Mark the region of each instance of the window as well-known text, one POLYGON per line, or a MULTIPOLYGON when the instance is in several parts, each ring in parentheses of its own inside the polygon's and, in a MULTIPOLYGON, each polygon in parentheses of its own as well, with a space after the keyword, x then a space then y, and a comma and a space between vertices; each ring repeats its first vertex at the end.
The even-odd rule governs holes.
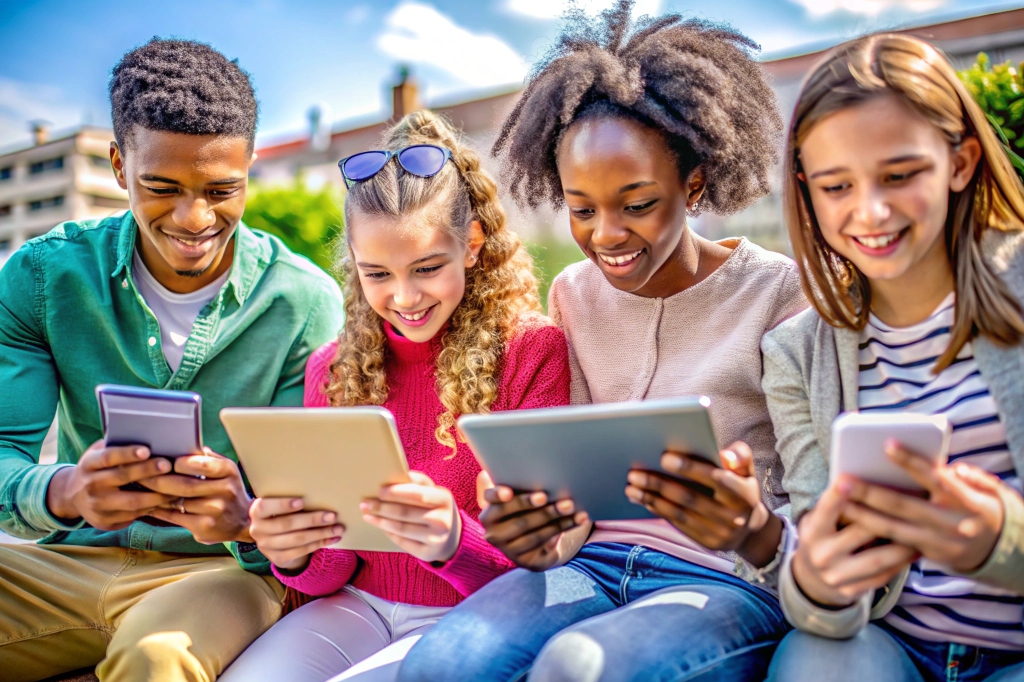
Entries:
POLYGON ((129 202, 125 199, 113 198, 98 196, 90 196, 89 198, 91 205, 98 207, 112 208, 117 209, 129 209, 129 202))
POLYGON ((60 170, 64 168, 64 157, 58 157, 56 158, 48 159, 30 164, 29 168, 29 172, 31 175, 35 175, 49 171, 60 170))
POLYGON ((0 254, 8 253, 11 249, 11 240, 7 239, 3 239, 5 240, 0 240, 0 254))
POLYGON ((0 168, 0 181, 5 180, 11 179, 13 176, 13 167, 6 167, 0 168))
POLYGON ((111 163, 109 157, 94 155, 89 155, 89 158, 93 166, 109 170, 111 167, 111 163))
POLYGON ((10 216, 12 213, 12 206, 9 204, 5 205, 0 205, 0 218, 10 216))
POLYGON ((37 211, 49 208, 58 207, 64 205, 64 196, 62 195, 33 201, 29 203, 29 207, 30 211, 37 211))

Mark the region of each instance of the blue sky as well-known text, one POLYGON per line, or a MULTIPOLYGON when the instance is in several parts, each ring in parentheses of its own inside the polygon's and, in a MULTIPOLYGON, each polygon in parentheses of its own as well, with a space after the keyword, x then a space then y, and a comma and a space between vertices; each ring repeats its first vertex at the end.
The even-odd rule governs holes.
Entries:
MULTIPOLYGON (((60 129, 83 123, 110 125, 105 87, 112 67, 124 52, 154 36, 183 37, 207 42, 238 62, 252 75, 261 104, 260 143, 293 136, 304 130, 307 110, 314 104, 327 105, 335 122, 385 112, 386 86, 400 63, 410 63, 425 90, 426 101, 452 101, 521 81, 529 66, 557 38, 565 0, 222 0, 217 3, 181 0, 171 3, 144 3, 137 0, 108 0, 103 3, 62 0, 0 0, 0 149, 29 141, 27 121, 44 118, 60 129)), ((993 0, 638 0, 639 13, 675 12, 729 23, 761 44, 766 55, 790 54, 821 47, 866 31, 917 24, 1017 7, 1024 3, 993 0)), ((601 9, 612 0, 580 0, 584 7, 601 9)))

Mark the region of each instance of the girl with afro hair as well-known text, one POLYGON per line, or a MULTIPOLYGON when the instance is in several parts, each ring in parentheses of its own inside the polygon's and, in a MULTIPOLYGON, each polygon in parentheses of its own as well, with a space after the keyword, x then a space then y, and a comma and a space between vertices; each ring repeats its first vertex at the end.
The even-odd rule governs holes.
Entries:
POLYGON ((588 258, 557 276, 548 309, 569 340, 573 403, 599 403, 699 395, 709 395, 723 468, 683 453, 665 452, 660 471, 632 471, 622 486, 644 520, 591 522, 569 499, 551 503, 539 491, 517 494, 503 486, 487 488, 481 520, 489 540, 520 568, 490 583, 457 607, 413 648, 400 670, 400 680, 540 680, 763 679, 774 648, 788 628, 772 588, 787 529, 782 471, 761 383, 760 341, 764 332, 806 307, 795 263, 740 238, 711 242, 688 229, 687 218, 703 210, 730 215, 767 193, 782 126, 772 90, 751 54, 757 45, 727 28, 674 15, 630 21, 631 1, 623 0, 594 20, 575 10, 553 52, 538 66, 495 143, 511 193, 523 205, 567 206, 572 236, 588 258))

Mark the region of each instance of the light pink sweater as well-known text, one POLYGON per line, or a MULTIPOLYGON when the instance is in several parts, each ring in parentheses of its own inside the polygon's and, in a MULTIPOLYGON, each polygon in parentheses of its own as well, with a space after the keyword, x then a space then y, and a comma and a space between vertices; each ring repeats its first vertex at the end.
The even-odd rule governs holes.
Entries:
MULTIPOLYGON (((307 568, 297 576, 273 570, 282 583, 309 595, 330 595, 350 582, 356 587, 388 601, 429 606, 452 606, 514 565, 485 539, 483 529, 477 519, 480 512, 476 494, 476 480, 480 467, 466 443, 459 442, 456 454, 436 440, 434 433, 443 408, 436 391, 435 363, 440 347, 439 336, 427 343, 415 343, 397 334, 385 323, 387 346, 385 368, 390 392, 383 406, 393 413, 410 469, 424 472, 437 484, 450 489, 459 508, 463 532, 454 558, 440 565, 428 564, 401 552, 381 552, 323 549, 315 551, 307 568)), ((523 319, 518 335, 507 341, 498 377, 498 393, 491 411, 563 406, 569 399, 569 377, 566 342, 562 332, 538 315, 523 319)), ((332 341, 312 354, 307 364, 304 404, 308 407, 326 407, 329 401, 323 392, 338 345, 332 341)))
MULTIPOLYGON (((781 485, 782 464, 775 450, 775 439, 762 388, 760 342, 764 332, 807 307, 795 263, 786 257, 760 248, 743 238, 719 242, 734 250, 722 266, 698 284, 668 298, 645 298, 612 288, 594 262, 584 261, 568 267, 553 283, 549 299, 549 313, 566 334, 570 348, 572 403, 601 403, 705 394, 712 399, 711 414, 720 448, 742 439, 752 448, 765 503, 774 510, 789 501, 781 485)), ((708 551, 662 520, 598 522, 589 542, 618 542, 646 546, 706 567, 731 572, 735 563, 728 557, 708 551)))

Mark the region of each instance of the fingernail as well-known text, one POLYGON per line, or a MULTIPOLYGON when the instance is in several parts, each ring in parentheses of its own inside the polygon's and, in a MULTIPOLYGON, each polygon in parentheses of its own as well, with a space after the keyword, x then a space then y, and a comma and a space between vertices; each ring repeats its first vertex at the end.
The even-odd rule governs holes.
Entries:
POLYGON ((171 469, 170 463, 162 459, 157 462, 157 467, 158 471, 166 473, 171 469))
POLYGON ((139 448, 135 450, 135 454, 138 459, 145 459, 149 454, 148 448, 139 448))
POLYGON ((849 479, 843 478, 838 481, 837 488, 840 493, 844 495, 848 495, 852 492, 853 488, 853 483, 849 479))
POLYGON ((625 489, 626 496, 632 501, 637 502, 643 497, 639 490, 630 486, 625 489))
POLYGON ((325 513, 323 523, 328 524, 332 523, 336 520, 337 516, 334 512, 329 512, 325 513))
POLYGON ((667 469, 679 470, 683 468, 684 462, 682 458, 675 454, 670 454, 663 455, 662 462, 662 466, 667 469))
POLYGON ((587 512, 583 511, 579 511, 574 517, 575 522, 579 525, 586 523, 589 519, 587 512))
POLYGON ((360 510, 364 512, 368 511, 371 509, 371 505, 367 502, 362 502, 359 506, 360 510))
POLYGON ((535 507, 539 507, 544 505, 547 501, 547 495, 542 492, 536 492, 529 497, 530 501, 535 507))
POLYGON ((746 522, 746 518, 742 516, 738 516, 734 518, 733 523, 738 527, 744 526, 746 522))
POLYGON ((562 500, 557 502, 555 506, 558 511, 564 515, 567 515, 572 513, 574 509, 574 505, 572 500, 562 500))
POLYGON ((301 508, 303 503, 301 499, 293 499, 290 503, 290 508, 295 509, 297 509, 296 510, 301 508))
POLYGON ((627 480, 630 484, 638 486, 643 483, 643 475, 638 472, 631 472, 627 476, 627 480))
POLYGON ((344 527, 340 525, 337 525, 332 528, 332 533, 333 533, 339 536, 344 532, 344 527))
POLYGON ((375 519, 376 518, 369 514, 363 514, 362 517, 364 521, 372 523, 375 519))

